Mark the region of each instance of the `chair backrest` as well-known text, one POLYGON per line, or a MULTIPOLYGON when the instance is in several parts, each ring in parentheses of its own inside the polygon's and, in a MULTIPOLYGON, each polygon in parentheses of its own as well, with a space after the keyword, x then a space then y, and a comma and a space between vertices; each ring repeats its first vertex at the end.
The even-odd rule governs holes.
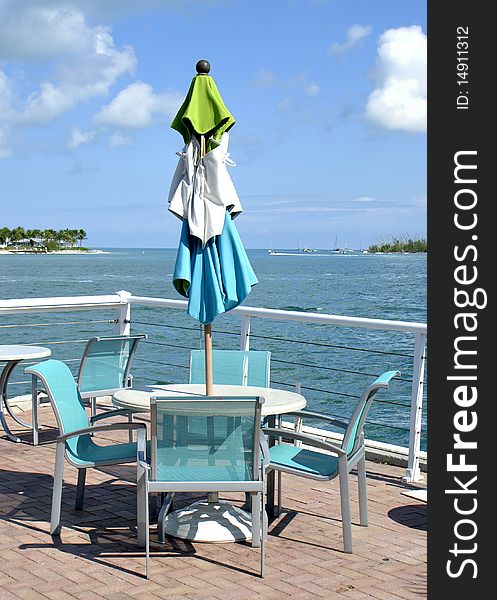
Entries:
MULTIPOLYGON (((49 398, 56 417, 61 436, 89 426, 89 422, 80 393, 74 378, 68 366, 60 360, 50 359, 28 367, 23 371, 27 374, 35 375, 40 379, 49 398)), ((68 440, 66 443, 73 452, 77 455, 77 444, 83 436, 68 440)))
POLYGON ((388 388, 389 381, 394 377, 400 375, 400 372, 392 370, 386 372, 381 375, 370 385, 366 388, 362 395, 350 420, 342 442, 342 447, 348 455, 352 454, 359 448, 362 443, 362 436, 365 420, 372 403, 378 390, 388 388))
POLYGON ((263 398, 253 397, 230 397, 183 396, 179 397, 151 397, 151 478, 156 481, 204 482, 227 481, 253 481, 259 479, 260 452, 260 423, 263 398))
MULTIPOLYGON (((270 387, 270 352, 263 351, 212 350, 213 384, 254 386, 259 387, 270 387)), ((205 383, 205 352, 200 349, 191 351, 189 383, 205 383)))
POLYGON ((83 398, 106 395, 110 395, 115 391, 127 386, 130 369, 139 341, 147 335, 134 335, 131 336, 95 337, 88 340, 84 350, 77 378, 78 386, 83 398))

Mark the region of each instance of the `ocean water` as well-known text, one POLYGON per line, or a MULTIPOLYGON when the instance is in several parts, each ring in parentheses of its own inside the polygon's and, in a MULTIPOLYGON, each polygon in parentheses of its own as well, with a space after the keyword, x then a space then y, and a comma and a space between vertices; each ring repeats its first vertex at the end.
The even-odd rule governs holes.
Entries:
MULTIPOLYGON (((401 379, 393 382, 388 391, 379 393, 368 418, 366 436, 380 441, 408 445, 408 433, 414 335, 408 334, 252 318, 251 348, 272 351, 271 380, 274 387, 288 387, 300 383, 309 408, 342 417, 349 417, 364 387, 385 369, 401 370, 401 379)), ((272 256, 265 250, 249 250, 248 254, 259 281, 243 304, 250 306, 419 322, 426 322, 426 254, 347 254, 272 256)), ((171 281, 176 251, 171 249, 109 249, 108 253, 81 255, 0 255, 1 299, 15 298, 109 294, 126 289, 136 295, 179 299, 171 281)), ((132 306, 132 333, 148 333, 149 339, 140 345, 133 370, 136 384, 187 382, 190 349, 202 349, 203 341, 200 326, 181 311, 132 306)), ((33 343, 50 345, 53 357, 65 360, 76 371, 85 341, 89 336, 113 333, 113 311, 101 310, 89 312, 71 312, 0 316, 0 343, 33 343)), ((228 313, 217 318, 213 325, 213 344, 215 348, 239 348, 240 319, 228 313)), ((12 378, 9 396, 27 392, 26 377, 19 367, 12 378)), ((426 431, 423 427, 423 448, 426 442, 426 431)))

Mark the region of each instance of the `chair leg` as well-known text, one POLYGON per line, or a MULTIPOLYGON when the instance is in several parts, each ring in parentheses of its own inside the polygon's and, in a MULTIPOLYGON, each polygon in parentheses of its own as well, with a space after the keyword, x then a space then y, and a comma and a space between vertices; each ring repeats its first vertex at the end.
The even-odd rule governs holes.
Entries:
POLYGON ((165 519, 172 509, 174 500, 175 492, 170 492, 165 495, 163 500, 162 505, 159 511, 157 519, 157 538, 159 543, 165 543, 165 539, 166 535, 165 530, 165 519))
POLYGON ((148 523, 147 523, 145 535, 146 555, 146 578, 150 580, 150 542, 149 527, 148 523))
MULTIPOLYGON (((132 443, 133 441, 133 430, 129 430, 128 435, 128 439, 129 443, 132 443)), ((128 415, 128 422, 131 423, 133 422, 133 414, 131 411, 128 415)))
POLYGON ((264 492, 259 495, 259 509, 261 513, 262 530, 261 535, 261 542, 260 547, 261 551, 261 555, 260 574, 261 578, 264 578, 265 570, 265 544, 267 536, 267 517, 265 509, 266 502, 264 492))
POLYGON ((147 471, 138 464, 137 467, 137 543, 140 548, 146 546, 146 541, 149 524, 148 490, 147 471))
POLYGON ((358 478, 359 503, 360 521, 360 525, 364 527, 368 527, 368 517, 367 496, 366 469, 365 458, 364 456, 357 462, 358 478))
POLYGON ((97 412, 97 399, 95 398, 91 398, 90 401, 90 408, 91 416, 95 416, 97 412))
POLYGON ((251 504, 252 526, 252 547, 257 547, 261 546, 261 522, 260 493, 251 493, 251 504))
POLYGON ((75 510, 83 510, 85 489, 86 473, 86 468, 79 468, 78 471, 78 476, 77 485, 75 506, 75 510))
POLYGON ((350 502, 348 480, 348 469, 346 457, 339 457, 339 473, 340 495, 342 524, 344 551, 347 553, 352 553, 352 532, 351 521, 350 502))
POLYGON ((65 444, 63 442, 57 444, 56 451, 53 488, 52 499, 50 534, 53 536, 58 535, 60 531, 60 523, 61 503, 63 479, 64 459, 65 444))
POLYGON ((266 509, 266 503, 267 501, 265 495, 263 495, 263 499, 262 518, 262 530, 263 538, 266 542, 267 539, 268 533, 268 517, 266 509))
POLYGON ((38 445, 38 409, 38 402, 37 383, 37 379, 34 374, 32 377, 32 425, 33 445, 38 445))
POLYGON ((278 470, 277 496, 277 509, 276 514, 278 517, 281 513, 282 499, 282 472, 278 470))

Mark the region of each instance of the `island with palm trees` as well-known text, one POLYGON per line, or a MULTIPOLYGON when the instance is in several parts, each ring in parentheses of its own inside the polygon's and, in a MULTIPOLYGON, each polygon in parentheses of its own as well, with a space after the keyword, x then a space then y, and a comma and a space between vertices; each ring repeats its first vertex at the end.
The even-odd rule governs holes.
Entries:
POLYGON ((11 229, 4 227, 0 227, 0 252, 5 253, 27 253, 32 254, 41 253, 45 254, 50 253, 70 253, 99 252, 82 246, 82 243, 87 237, 86 231, 82 229, 63 229, 59 230, 51 229, 26 229, 20 226, 11 229))

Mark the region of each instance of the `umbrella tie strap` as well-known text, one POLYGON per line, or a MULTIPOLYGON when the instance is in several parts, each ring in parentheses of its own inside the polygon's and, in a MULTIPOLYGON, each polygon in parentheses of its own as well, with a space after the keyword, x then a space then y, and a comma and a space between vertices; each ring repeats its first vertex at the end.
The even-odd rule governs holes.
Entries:
POLYGON ((230 158, 230 154, 228 153, 226 153, 223 157, 223 162, 228 166, 234 167, 236 166, 236 162, 234 160, 230 158))
POLYGON ((182 175, 183 179, 185 177, 187 170, 187 164, 188 152, 179 151, 175 153, 175 154, 183 160, 182 175))
POLYGON ((196 178, 199 178, 198 192, 201 199, 205 200, 205 192, 209 193, 210 191, 206 176, 206 171, 205 166, 202 160, 201 160, 198 165, 196 173, 196 178))

